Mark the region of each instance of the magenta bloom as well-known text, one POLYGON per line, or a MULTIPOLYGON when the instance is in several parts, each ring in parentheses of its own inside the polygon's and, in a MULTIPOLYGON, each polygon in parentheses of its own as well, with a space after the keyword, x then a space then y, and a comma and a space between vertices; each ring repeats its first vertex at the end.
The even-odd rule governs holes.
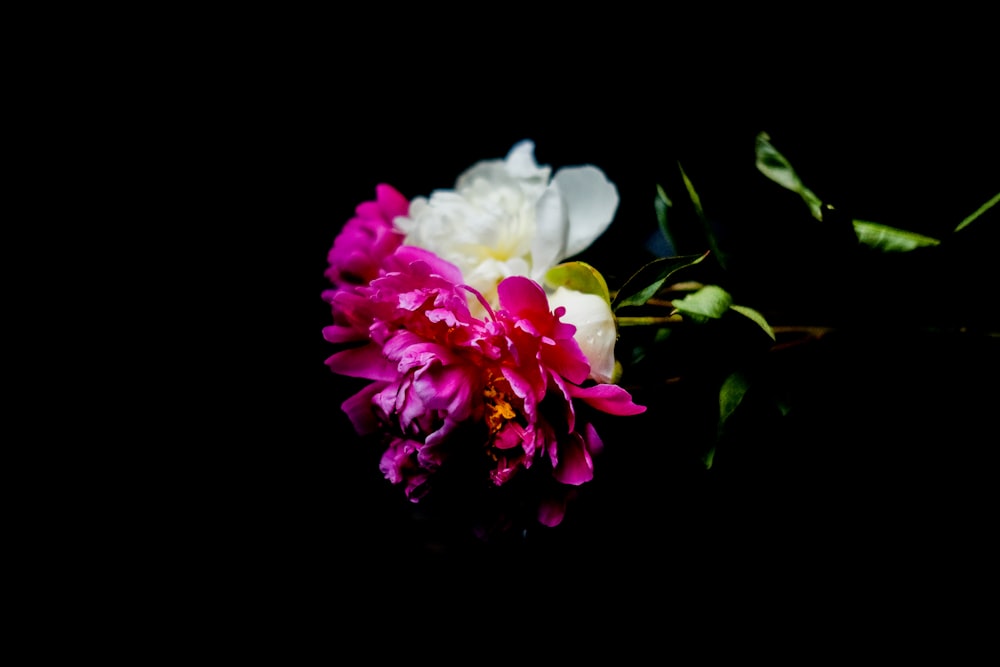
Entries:
MULTIPOLYGON (((330 303, 338 293, 354 294, 357 288, 367 286, 373 280, 381 275, 386 260, 403 242, 405 236, 393 227, 394 218, 408 214, 409 202, 394 188, 385 184, 376 186, 376 200, 360 203, 355 210, 355 217, 348 220, 336 238, 328 254, 328 267, 324 274, 333 285, 333 289, 323 291, 322 298, 330 303)), ((364 339, 369 322, 352 317, 353 306, 345 304, 338 308, 334 308, 333 315, 337 333, 327 333, 327 338, 335 342, 364 339)))
POLYGON ((378 276, 384 259, 403 243, 404 235, 393 228, 393 218, 407 215, 410 203, 399 192, 389 185, 381 184, 376 187, 376 200, 363 202, 356 207, 356 215, 345 224, 328 254, 329 267, 325 273, 335 287, 365 285, 378 276))
MULTIPOLYGON (((593 478, 593 457, 603 446, 594 426, 581 418, 580 404, 614 415, 633 415, 644 411, 623 388, 613 384, 586 385, 590 370, 587 359, 574 339, 575 327, 560 320, 565 310, 550 311, 544 290, 528 277, 509 277, 498 285, 498 308, 493 311, 479 293, 464 285, 459 269, 430 252, 410 246, 398 246, 377 265, 354 258, 350 275, 373 276, 369 282, 327 293, 336 323, 323 331, 329 342, 360 342, 332 355, 326 362, 334 372, 372 381, 342 406, 359 434, 383 434, 387 446, 379 467, 389 481, 404 485, 407 497, 416 502, 434 487, 435 474, 455 458, 479 457, 484 478, 499 486, 530 470, 549 479, 557 493, 548 494, 538 511, 538 520, 551 527, 562 521, 568 491, 593 478), (479 299, 488 313, 484 319, 473 317, 468 306, 470 295, 479 299)), ((334 257, 340 249, 361 250, 346 241, 331 251, 331 263, 344 277, 346 262, 334 257)))

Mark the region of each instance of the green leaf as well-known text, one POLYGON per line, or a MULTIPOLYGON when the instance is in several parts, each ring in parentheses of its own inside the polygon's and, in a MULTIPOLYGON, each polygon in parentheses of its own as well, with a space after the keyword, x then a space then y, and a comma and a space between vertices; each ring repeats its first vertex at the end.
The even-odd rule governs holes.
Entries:
POLYGON ((544 276, 544 282, 552 288, 563 287, 587 294, 594 294, 603 298, 606 302, 610 303, 610 291, 602 274, 592 266, 579 260, 558 265, 550 269, 544 276))
POLYGON ((711 469, 714 459, 716 449, 713 445, 705 455, 702 459, 706 469, 711 469))
POLYGON ((955 232, 959 231, 975 220, 1000 201, 1000 192, 973 213, 967 217, 955 228, 955 232))
POLYGON ((759 325, 772 340, 776 340, 775 334, 773 330, 761 313, 749 307, 738 305, 731 305, 730 309, 743 315, 759 325))
POLYGON ((657 195, 654 201, 654 207, 660 230, 663 236, 669 241, 670 239, 667 222, 667 210, 672 204, 661 186, 657 183, 657 195))
POLYGON ((692 183, 680 163, 677 163, 686 189, 698 215, 704 222, 706 219, 699 195, 697 193, 694 188, 692 183))
POLYGON ((694 187, 692 182, 682 167, 678 162, 678 167, 690 199, 701 222, 703 230, 711 252, 713 253, 716 260, 723 269, 727 268, 727 260, 726 255, 719 246, 708 218, 705 214, 700 198, 694 187))
POLYGON ((724 380, 719 393, 719 411, 718 433, 721 435, 728 420, 742 401, 749 387, 749 380, 744 373, 737 371, 732 373, 724 380))
POLYGON ((612 311, 617 311, 620 307, 642 305, 656 294, 669 276, 678 270, 701 262, 709 253, 707 252, 701 255, 690 255, 656 259, 641 268, 629 278, 615 296, 611 303, 612 311))
POLYGON ((822 202, 813 192, 806 187, 787 159, 774 148, 767 133, 761 131, 756 138, 756 165, 759 171, 773 181, 798 194, 808 206, 814 218, 822 222, 822 202))
POLYGON ((697 291, 672 302, 675 310, 685 315, 692 316, 696 319, 701 320, 705 318, 720 318, 732 304, 732 298, 726 291, 716 285, 706 285, 697 291))
POLYGON ((859 240, 863 244, 885 252, 905 252, 910 251, 918 247, 935 246, 940 244, 940 240, 916 233, 872 222, 857 220, 853 220, 854 230, 859 240))

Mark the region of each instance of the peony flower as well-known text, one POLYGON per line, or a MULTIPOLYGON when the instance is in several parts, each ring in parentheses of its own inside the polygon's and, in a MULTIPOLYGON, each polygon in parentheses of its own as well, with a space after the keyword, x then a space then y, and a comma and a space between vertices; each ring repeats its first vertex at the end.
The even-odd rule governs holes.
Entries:
MULTIPOLYGON (((598 168, 589 165, 559 169, 552 177, 550 167, 536 164, 533 142, 525 140, 515 145, 504 160, 481 161, 460 175, 453 190, 437 190, 428 198, 418 197, 411 202, 408 214, 395 218, 395 224, 405 235, 405 244, 426 248, 459 268, 466 283, 496 306, 498 282, 509 276, 527 276, 540 283, 546 272, 558 263, 584 250, 607 229, 620 203, 617 189, 598 168)), ((588 338, 583 345, 597 381, 609 382, 614 366, 613 346, 617 333, 609 306, 598 315, 600 308, 587 297, 571 298, 564 288, 559 305, 566 306, 569 320, 577 324, 588 338), (579 305, 585 312, 574 312, 579 305)))
MULTIPOLYGON (((333 372, 372 381, 342 405, 358 434, 381 433, 389 441, 379 467, 390 482, 404 485, 406 495, 415 503, 432 488, 436 472, 454 458, 481 457, 488 480, 500 487, 531 468, 547 476, 557 493, 548 494, 538 509, 538 520, 550 526, 561 522, 569 490, 593 478, 593 458, 603 446, 596 430, 579 412, 580 405, 619 416, 644 412, 622 387, 611 384, 584 386, 591 373, 590 363, 574 337, 577 327, 563 321, 565 307, 552 308, 540 284, 522 275, 504 279, 496 286, 496 308, 474 289, 462 283, 464 277, 459 268, 425 249, 404 245, 385 258, 378 276, 367 285, 337 292, 329 299, 336 315, 367 323, 364 344, 341 350, 326 360, 333 372), (470 293, 486 314, 478 318, 469 306, 470 293)), ((335 325, 323 330, 329 341, 345 341, 344 328, 335 325)))
POLYGON ((355 216, 347 221, 328 252, 328 267, 325 274, 334 288, 324 291, 320 297, 331 304, 339 294, 339 306, 333 309, 334 325, 323 332, 330 342, 344 342, 364 339, 369 322, 363 303, 353 295, 359 287, 366 286, 383 272, 385 261, 403 242, 403 235, 394 228, 393 219, 408 212, 409 204, 403 195, 389 185, 381 184, 376 187, 376 199, 359 204, 355 210, 355 216))
POLYGON ((336 238, 328 254, 328 267, 325 274, 335 288, 343 289, 367 284, 378 276, 384 259, 403 243, 403 235, 394 228, 393 220, 397 217, 407 215, 410 203, 394 188, 385 184, 376 186, 376 200, 360 203, 355 210, 355 216, 348 221, 336 238))
POLYGON ((566 258, 583 251, 606 230, 613 218, 619 202, 617 189, 598 168, 588 165, 561 169, 551 176, 551 167, 536 164, 533 142, 525 140, 515 145, 504 160, 481 161, 459 176, 453 190, 436 190, 429 198, 419 197, 411 201, 409 213, 395 219, 396 226, 406 235, 405 243, 428 249, 459 267, 467 283, 492 301, 496 286, 506 276, 521 275, 540 281, 547 270, 566 258))

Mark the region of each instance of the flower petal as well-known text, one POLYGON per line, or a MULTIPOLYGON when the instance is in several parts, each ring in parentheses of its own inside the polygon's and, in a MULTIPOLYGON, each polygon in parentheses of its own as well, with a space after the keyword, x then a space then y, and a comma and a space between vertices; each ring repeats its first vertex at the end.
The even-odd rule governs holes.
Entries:
POLYGON ((530 140, 522 140, 513 146, 505 158, 506 170, 514 177, 520 179, 533 179, 543 183, 548 183, 551 168, 538 165, 534 157, 535 143, 530 140))
POLYGON ((593 477, 593 462, 582 436, 578 433, 574 432, 560 442, 558 463, 553 471, 553 475, 558 482, 575 486, 590 481, 593 477))
POLYGON ((572 256, 584 250, 604 232, 610 224, 618 207, 619 195, 616 186, 610 182, 601 170, 591 165, 578 167, 564 168, 555 173, 553 181, 558 187, 568 207, 569 223, 569 235, 566 248, 566 257, 572 256))
POLYGON ((567 256, 567 244, 571 231, 568 209, 558 188, 549 186, 535 204, 535 234, 531 244, 532 278, 540 281, 548 270, 567 256))
POLYGON ((584 388, 568 385, 569 392, 573 397, 581 399, 590 405, 604 412, 615 415, 633 415, 645 412, 646 407, 634 403, 630 394, 624 389, 618 385, 610 384, 598 384, 587 388, 584 388))
POLYGON ((373 382, 343 402, 341 406, 342 411, 346 414, 359 436, 375 432, 379 428, 380 423, 376 415, 373 403, 373 396, 380 392, 387 384, 383 382, 373 382))
POLYGON ((550 528, 557 526, 561 523, 565 515, 567 503, 565 495, 560 497, 546 498, 541 499, 537 516, 540 523, 550 528))
POLYGON ((391 381, 398 377, 395 366, 384 357, 379 346, 374 344, 369 344, 356 348, 350 348, 334 354, 325 361, 333 372, 352 377, 364 378, 375 380, 391 381))

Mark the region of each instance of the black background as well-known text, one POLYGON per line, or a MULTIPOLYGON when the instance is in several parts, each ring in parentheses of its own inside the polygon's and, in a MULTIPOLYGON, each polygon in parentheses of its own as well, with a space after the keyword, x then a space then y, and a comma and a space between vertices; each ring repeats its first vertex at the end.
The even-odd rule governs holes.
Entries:
POLYGON ((940 237, 997 192, 998 131, 985 99, 986 41, 971 38, 957 52, 916 37, 886 45, 888 28, 820 33, 801 26, 784 33, 756 17, 741 40, 726 40, 713 30, 698 37, 670 23, 630 37, 609 25, 562 31, 554 42, 546 30, 497 31, 478 39, 460 31, 383 30, 378 24, 247 37, 254 47, 215 60, 185 115, 197 138, 189 185, 212 193, 212 210, 201 212, 230 259, 209 301, 227 314, 208 350, 224 376, 206 389, 218 418, 209 452, 191 472, 201 490, 191 552, 210 559, 213 573, 243 591, 295 591, 294 598, 343 594, 356 578, 392 594, 446 572, 491 572, 498 577, 465 576, 469 589, 486 596, 515 586, 518 571, 572 588, 582 575, 586 591, 657 591, 721 580, 731 586, 805 582, 830 592, 876 575, 887 588, 910 595, 913 571, 931 572, 939 585, 973 585, 992 564, 996 549, 987 542, 994 505, 997 339, 976 334, 996 324, 993 239, 985 217, 951 255, 875 267, 842 260, 823 235, 799 234, 798 203, 781 197, 753 167, 754 137, 765 130, 815 193, 851 215, 940 237), (728 287, 746 303, 806 324, 838 325, 843 333, 773 363, 773 377, 794 387, 800 408, 782 420, 750 423, 707 471, 699 461, 706 393, 658 395, 665 408, 604 427, 607 450, 587 491, 561 527, 500 546, 480 544, 444 520, 417 511, 376 469, 380 452, 364 448, 338 407, 354 386, 330 373, 323 362, 333 351, 321 336, 330 311, 320 299, 327 252, 340 227, 382 182, 411 198, 451 186, 459 173, 481 159, 499 158, 525 137, 535 142, 537 162, 555 167, 594 163, 617 185, 622 199, 615 221, 590 260, 614 282, 642 265, 642 245, 655 227, 653 200, 657 183, 682 202, 678 160, 695 182, 707 210, 753 259, 728 287), (955 329, 969 319, 975 332, 934 337, 911 333, 911 325, 940 322, 955 329))

